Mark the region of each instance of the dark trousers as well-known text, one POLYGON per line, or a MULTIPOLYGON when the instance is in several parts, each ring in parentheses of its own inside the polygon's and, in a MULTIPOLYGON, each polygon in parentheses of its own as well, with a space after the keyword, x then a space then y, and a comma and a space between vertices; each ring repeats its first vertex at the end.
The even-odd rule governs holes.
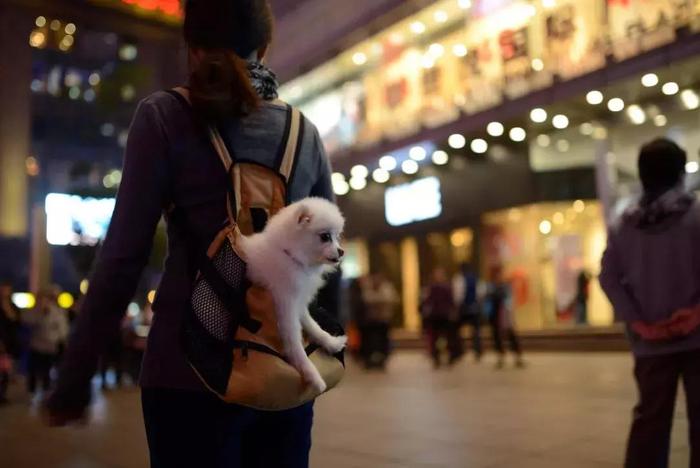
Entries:
POLYGON ((670 439, 676 398, 679 380, 683 382, 687 403, 687 412, 689 423, 689 443, 691 451, 690 468, 700 468, 700 350, 668 355, 636 358, 634 371, 639 393, 639 401, 634 410, 626 457, 625 468, 667 468, 669 463, 670 439))
POLYGON ((51 382, 50 375, 50 371, 53 364, 55 356, 51 354, 44 353, 32 350, 30 352, 28 364, 28 381, 27 379, 29 393, 35 393, 38 384, 45 391, 49 390, 51 382))
POLYGON ((483 352, 481 337, 481 315, 477 313, 465 315, 465 317, 463 320, 465 324, 469 326, 472 330, 471 336, 472 342, 472 348, 477 358, 481 356, 483 352))
POLYGON ((430 319, 429 325, 430 329, 430 351, 435 365, 440 365, 440 350, 437 346, 438 340, 442 337, 446 338, 450 362, 456 361, 463 353, 463 348, 461 338, 459 334, 459 325, 451 320, 444 318, 430 319))
POLYGON ((9 372, 5 371, 0 371, 0 403, 6 400, 10 377, 9 372))
POLYGON ((389 335, 389 324, 382 322, 369 322, 362 325, 360 329, 361 338, 360 355, 366 368, 377 366, 383 367, 390 352, 391 345, 389 335))
POLYGON ((522 351, 518 337, 513 327, 502 328, 498 319, 490 319, 489 322, 491 328, 494 345, 496 352, 501 355, 505 354, 505 348, 503 342, 503 336, 508 340, 511 351, 516 355, 520 355, 522 351))
POLYGON ((211 468, 308 468, 313 416, 313 403, 292 410, 277 412, 264 412, 224 403, 211 393, 160 389, 142 389, 142 405, 152 468, 206 467, 211 468))

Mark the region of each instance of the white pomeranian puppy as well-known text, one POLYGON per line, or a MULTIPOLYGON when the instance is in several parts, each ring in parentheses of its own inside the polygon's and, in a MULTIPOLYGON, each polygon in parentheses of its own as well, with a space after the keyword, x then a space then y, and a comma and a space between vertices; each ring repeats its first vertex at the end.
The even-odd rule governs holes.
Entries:
POLYGON ((303 379, 320 393, 326 390, 326 384, 305 352, 302 330, 306 333, 308 339, 332 354, 339 352, 346 346, 347 336, 335 337, 323 330, 311 316, 308 307, 325 281, 325 276, 337 268, 344 254, 338 240, 344 227, 344 218, 335 204, 320 198, 307 198, 283 208, 271 218, 263 232, 242 238, 241 244, 247 265, 247 275, 250 281, 269 290, 275 303, 278 327, 286 358, 300 373, 303 379))

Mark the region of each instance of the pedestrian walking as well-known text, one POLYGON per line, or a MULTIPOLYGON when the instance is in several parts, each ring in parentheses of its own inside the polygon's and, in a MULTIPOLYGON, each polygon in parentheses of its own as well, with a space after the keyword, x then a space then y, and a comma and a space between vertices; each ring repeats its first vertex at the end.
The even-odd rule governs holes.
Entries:
POLYGON ((23 322, 30 327, 30 350, 28 366, 27 387, 29 393, 33 395, 39 386, 45 392, 49 390, 51 385, 51 370, 57 360, 61 346, 67 339, 69 331, 67 312, 60 309, 56 303, 56 294, 52 292, 42 292, 38 294, 36 307, 26 313, 23 317, 23 322))
POLYGON ((482 314, 482 310, 478 295, 479 278, 470 264, 464 263, 453 278, 452 285, 454 300, 459 312, 459 323, 466 325, 472 330, 471 335, 471 342, 476 362, 480 362, 483 352, 481 336, 482 314))
POLYGON ((506 350, 503 342, 504 338, 508 341, 510 349, 514 356, 516 367, 521 368, 525 366, 522 354, 522 349, 516 329, 512 299, 512 290, 504 275, 502 266, 498 265, 491 268, 491 279, 485 301, 489 325, 491 329, 494 346, 498 356, 496 368, 501 369, 505 364, 506 350))
POLYGON ((394 287, 388 279, 380 273, 375 273, 362 282, 362 302, 365 309, 362 323, 361 342, 361 355, 366 368, 375 368, 384 369, 391 349, 391 343, 389 333, 396 306, 399 302, 398 295, 394 287))
POLYGON ((434 368, 439 368, 442 364, 442 342, 446 343, 448 355, 448 364, 452 365, 462 356, 463 351, 459 328, 458 314, 453 297, 452 286, 444 269, 439 267, 433 270, 430 285, 426 288, 421 305, 421 311, 425 329, 428 335, 428 345, 434 368))
MULTIPOLYGON (((228 152, 237 160, 244 160, 277 173, 286 170, 286 197, 290 203, 311 196, 333 200, 330 165, 316 127, 278 99, 278 81, 264 62, 271 43, 274 19, 268 0, 185 0, 184 4, 184 38, 187 45, 190 75, 187 85, 175 90, 157 92, 141 101, 131 125, 124 160, 123 175, 112 220, 60 371, 56 389, 46 405, 49 423, 60 426, 83 417, 90 400, 90 380, 96 370, 98 356, 119 332, 119 324, 133 296, 153 242, 153 236, 162 214, 167 213, 169 255, 153 307, 155 317, 149 334, 140 379, 143 413, 152 467, 246 467, 307 468, 309 461, 313 415, 313 402, 287 411, 267 412, 225 403, 208 391, 187 362, 181 340, 181 330, 191 299, 191 286, 202 247, 211 243, 227 217, 227 200, 231 180, 211 142, 209 128, 216 128, 228 152), (287 154, 298 154, 292 167, 281 168, 287 154)), ((264 208, 251 208, 247 215, 259 231, 264 225, 268 214, 264 208)), ((282 197, 271 184, 261 185, 255 196, 282 197)), ((320 304, 332 311, 337 306, 320 304)))

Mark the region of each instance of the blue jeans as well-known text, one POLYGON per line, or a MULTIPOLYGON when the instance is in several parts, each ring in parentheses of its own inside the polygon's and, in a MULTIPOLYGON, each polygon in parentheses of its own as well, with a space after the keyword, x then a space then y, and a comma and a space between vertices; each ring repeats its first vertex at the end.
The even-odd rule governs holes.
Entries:
POLYGON ((292 410, 277 412, 264 412, 224 403, 211 393, 145 388, 142 392, 142 405, 152 468, 202 467, 217 468, 308 468, 313 416, 313 403, 292 410))

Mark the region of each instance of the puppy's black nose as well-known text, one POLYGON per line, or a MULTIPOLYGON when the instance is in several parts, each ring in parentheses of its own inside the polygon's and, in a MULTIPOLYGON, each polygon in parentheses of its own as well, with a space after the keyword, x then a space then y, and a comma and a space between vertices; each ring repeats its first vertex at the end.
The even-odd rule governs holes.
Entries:
POLYGON ((345 252, 343 252, 345 251, 341 248, 338 249, 338 254, 339 258, 345 257, 344 256, 345 252))

